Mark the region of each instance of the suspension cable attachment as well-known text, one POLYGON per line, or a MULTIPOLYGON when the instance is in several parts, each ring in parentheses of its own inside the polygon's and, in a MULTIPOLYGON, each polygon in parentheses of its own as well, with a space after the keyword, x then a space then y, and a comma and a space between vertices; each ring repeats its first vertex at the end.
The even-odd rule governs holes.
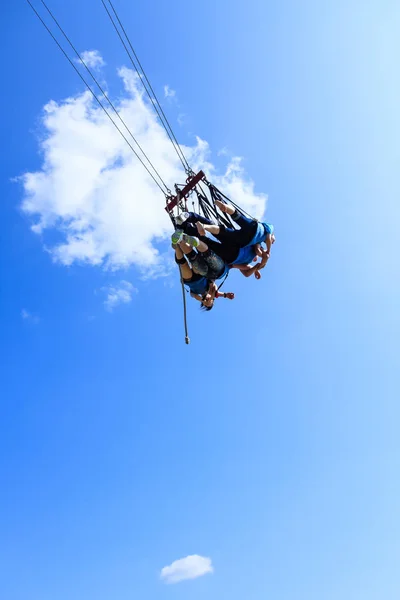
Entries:
POLYGON ((170 202, 167 203, 165 210, 170 213, 173 209, 179 203, 180 199, 187 196, 205 176, 204 171, 199 171, 196 175, 192 177, 189 181, 183 188, 184 189, 178 191, 177 195, 172 198, 170 202))

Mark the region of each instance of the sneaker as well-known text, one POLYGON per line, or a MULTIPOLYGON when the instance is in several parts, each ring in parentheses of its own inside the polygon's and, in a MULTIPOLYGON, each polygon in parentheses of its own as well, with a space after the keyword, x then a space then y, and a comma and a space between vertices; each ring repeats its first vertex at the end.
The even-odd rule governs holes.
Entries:
POLYGON ((188 219, 190 215, 188 212, 184 212, 182 213, 176 217, 176 223, 179 225, 183 225, 188 219))
POLYGON ((183 234, 182 237, 183 241, 190 245, 191 247, 196 248, 199 246, 200 242, 200 240, 196 237, 185 234, 183 234))
POLYGON ((181 240, 182 242, 183 234, 184 236, 183 231, 179 230, 177 230, 172 234, 171 239, 171 241, 173 245, 177 245, 181 240))

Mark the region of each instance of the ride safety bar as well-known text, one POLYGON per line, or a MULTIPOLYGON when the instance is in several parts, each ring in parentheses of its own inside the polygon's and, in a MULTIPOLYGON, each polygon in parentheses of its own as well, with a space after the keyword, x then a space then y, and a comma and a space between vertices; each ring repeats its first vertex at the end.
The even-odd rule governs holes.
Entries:
POLYGON ((169 212, 176 206, 180 199, 185 197, 205 176, 204 171, 199 171, 183 188, 177 195, 172 197, 170 201, 167 204, 165 208, 166 211, 169 212))

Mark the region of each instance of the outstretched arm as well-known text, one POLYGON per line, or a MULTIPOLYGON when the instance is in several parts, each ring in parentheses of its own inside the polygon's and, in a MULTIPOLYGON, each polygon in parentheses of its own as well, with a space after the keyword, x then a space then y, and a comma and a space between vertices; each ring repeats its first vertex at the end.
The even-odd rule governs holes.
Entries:
POLYGON ((218 298, 226 298, 232 300, 235 298, 235 294, 232 292, 228 292, 220 293, 222 292, 217 292, 215 297, 218 298))
POLYGON ((233 265, 233 268, 236 268, 240 270, 243 276, 248 277, 249 277, 258 272, 259 266, 262 263, 258 263, 253 266, 246 264, 237 265, 233 265))

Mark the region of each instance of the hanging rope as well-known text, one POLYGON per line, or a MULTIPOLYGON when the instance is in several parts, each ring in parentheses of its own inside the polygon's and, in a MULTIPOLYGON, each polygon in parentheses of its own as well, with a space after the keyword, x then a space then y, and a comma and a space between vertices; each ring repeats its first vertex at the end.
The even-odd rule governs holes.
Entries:
MULTIPOLYGON (((164 181, 165 191, 136 151, 107 110, 95 92, 87 82, 76 66, 40 15, 32 4, 30 0, 26 0, 37 17, 51 37, 78 75, 87 88, 91 93, 93 97, 125 141, 157 186, 166 197, 170 192, 164 181)), ((160 180, 163 181, 157 171, 154 169, 160 180)))
MULTIPOLYGON (((190 344, 190 340, 188 332, 187 312, 186 291, 184 282, 181 271, 180 267, 178 264, 179 271, 180 281, 182 292, 183 312, 183 316, 185 335, 185 342, 188 346, 190 344)), ((176 223, 174 214, 170 211, 167 211, 174 229, 176 228, 176 223)), ((178 199, 177 208, 177 215, 179 215, 181 208, 181 203, 178 199)), ((168 197, 167 202, 168 204, 168 197)))
POLYGON ((183 305, 183 315, 185 334, 185 342, 188 346, 190 343, 190 339, 188 333, 187 313, 186 294, 186 293, 183 280, 182 275, 180 275, 180 279, 182 291, 183 305))
POLYGON ((191 174, 193 172, 180 146, 169 122, 166 116, 142 65, 133 47, 129 37, 125 29, 111 0, 107 0, 115 16, 121 30, 130 48, 128 48, 123 38, 114 18, 107 7, 105 0, 101 0, 103 5, 116 32, 119 38, 122 43, 129 58, 154 108, 181 162, 186 173, 191 174), (135 58, 138 63, 136 65, 135 58))

